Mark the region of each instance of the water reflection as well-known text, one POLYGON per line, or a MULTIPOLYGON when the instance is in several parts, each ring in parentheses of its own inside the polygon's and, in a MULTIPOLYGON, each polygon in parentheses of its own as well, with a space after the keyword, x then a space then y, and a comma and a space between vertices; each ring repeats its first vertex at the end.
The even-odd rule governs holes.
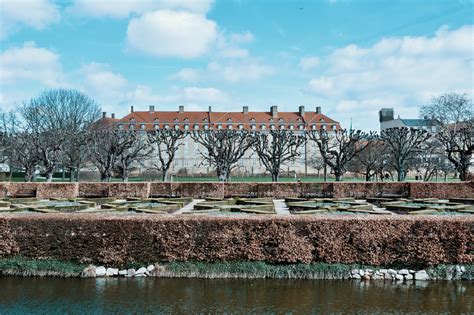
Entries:
POLYGON ((364 313, 397 313, 401 312, 434 313, 444 312, 459 313, 468 313, 473 311, 474 284, 467 282, 419 282, 415 284, 380 282, 357 282, 330 280, 254 280, 216 279, 212 280, 194 279, 104 279, 65 279, 15 278, 0 278, 0 314, 23 313, 194 313, 289 313, 297 314, 338 312, 343 313, 356 311, 364 313))

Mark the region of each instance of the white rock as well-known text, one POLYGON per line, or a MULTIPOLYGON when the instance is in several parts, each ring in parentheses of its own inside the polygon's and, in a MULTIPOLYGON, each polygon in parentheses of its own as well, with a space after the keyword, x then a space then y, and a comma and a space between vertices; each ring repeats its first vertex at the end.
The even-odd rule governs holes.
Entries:
POLYGON ((466 270, 465 266, 461 266, 460 268, 462 273, 463 271, 463 274, 466 270))
POLYGON ((412 274, 408 274, 404 276, 405 278, 405 280, 413 280, 413 275, 412 274))
POLYGON ((398 271, 398 274, 401 275, 408 275, 409 273, 410 272, 406 269, 402 269, 398 271))
POLYGON ((410 270, 408 271, 412 274, 416 273, 416 271, 414 270, 410 270))
POLYGON ((379 272, 382 273, 386 273, 387 271, 387 269, 380 269, 379 272))
POLYGON ((136 276, 134 277, 147 277, 147 275, 143 273, 139 273, 134 275, 136 276))
POLYGON ((396 276, 395 274, 395 279, 398 281, 403 281, 404 279, 403 275, 401 275, 397 274, 396 276))
POLYGON ((388 269, 388 274, 392 275, 396 275, 397 273, 397 271, 393 269, 388 269))
POLYGON ((353 276, 352 274, 352 279, 359 279, 360 281, 361 277, 359 274, 354 274, 353 276))
POLYGON ((128 269, 127 272, 127 276, 131 276, 130 277, 135 275, 136 273, 135 269, 131 268, 133 269, 128 269))
POLYGON ((392 277, 389 273, 385 273, 384 275, 384 279, 389 280, 393 279, 392 278, 392 277))
POLYGON ((368 274, 372 274, 373 272, 373 270, 371 269, 365 269, 365 273, 368 274))
POLYGON ((147 269, 144 267, 139 268, 136 272, 136 274, 145 274, 147 273, 147 269))
POLYGON ((421 270, 421 271, 416 272, 414 276, 415 280, 420 280, 422 281, 429 280, 429 276, 425 270, 421 270))
POLYGON ((128 275, 127 274, 127 270, 121 270, 117 273, 122 276, 128 275))
POLYGON ((461 266, 457 265, 455 266, 456 272, 457 273, 462 273, 462 269, 461 266))
POLYGON ((362 269, 359 270, 359 275, 361 276, 365 275, 365 271, 362 269))
POLYGON ((152 271, 156 268, 155 267, 154 265, 150 265, 147 267, 147 271, 151 272, 152 271))
POLYGON ((106 276, 107 272, 106 268, 104 266, 100 266, 96 268, 96 275, 97 277, 101 277, 106 276))
POLYGON ((359 272, 359 270, 357 269, 353 269, 351 272, 352 275, 358 274, 359 272))
POLYGON ((116 276, 118 275, 118 271, 120 271, 116 268, 107 268, 107 272, 106 275, 109 276, 116 276))

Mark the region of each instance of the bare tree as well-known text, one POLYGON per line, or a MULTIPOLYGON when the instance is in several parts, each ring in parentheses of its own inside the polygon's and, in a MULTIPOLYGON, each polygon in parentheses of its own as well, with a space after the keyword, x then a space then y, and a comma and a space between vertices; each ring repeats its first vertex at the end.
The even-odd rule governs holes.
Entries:
POLYGON ((35 134, 38 136, 32 137, 34 145, 38 154, 38 158, 44 174, 46 178, 46 182, 51 182, 53 177, 53 173, 56 167, 60 163, 62 156, 62 146, 65 140, 64 133, 60 130, 56 130, 54 131, 42 131, 35 134))
POLYGON ((89 135, 87 131, 70 132, 66 131, 65 134, 65 140, 62 145, 62 157, 61 164, 68 169, 70 174, 70 180, 72 181, 74 178, 74 172, 75 174, 75 179, 78 183, 80 178, 79 179, 80 170, 82 166, 85 162, 87 157, 88 150, 87 148, 89 135))
POLYGON ((364 150, 367 146, 372 134, 368 134, 358 130, 337 130, 329 132, 323 129, 313 130, 308 132, 308 138, 316 143, 319 149, 321 155, 325 162, 331 169, 335 175, 336 181, 341 181, 343 175, 346 171, 346 165, 360 152, 364 150))
POLYGON ((122 144, 122 152, 118 156, 116 161, 115 168, 120 176, 124 182, 128 182, 130 170, 133 165, 138 163, 143 165, 143 161, 148 158, 153 150, 148 141, 146 134, 142 132, 133 131, 129 131, 124 134, 124 138, 122 144))
POLYGON ((469 179, 469 166, 470 168, 474 147, 474 121, 472 120, 464 123, 454 124, 446 127, 436 135, 443 145, 449 159, 459 174, 459 179, 464 181, 469 179))
POLYGON ((66 130, 70 132, 82 131, 87 129, 92 123, 100 118, 100 108, 96 102, 83 93, 76 90, 62 89, 52 89, 45 91, 37 97, 32 99, 20 108, 20 112, 27 128, 39 132, 57 130, 66 130))
POLYGON ((34 143, 38 141, 39 134, 26 131, 21 131, 7 136, 5 140, 7 143, 7 148, 5 152, 10 169, 17 168, 25 171, 25 181, 30 182, 35 179, 35 173, 37 168, 40 163, 39 153, 34 143))
POLYGON ((387 167, 388 162, 386 150, 386 145, 378 139, 374 139, 368 141, 366 148, 357 154, 354 159, 349 162, 349 170, 359 173, 363 174, 366 181, 370 181, 377 177, 377 175, 381 175, 382 180, 383 178, 383 174, 387 167))
POLYGON ((472 99, 466 94, 448 93, 432 99, 430 103, 422 107, 419 115, 431 117, 438 127, 437 137, 443 146, 449 160, 457 171, 461 180, 467 180, 469 177, 469 170, 474 148, 474 109, 472 99))
POLYGON ((192 139, 203 146, 205 150, 204 152, 199 149, 199 152, 205 162, 207 162, 210 166, 215 167, 219 180, 224 181, 229 181, 231 172, 236 166, 236 164, 253 145, 254 138, 250 132, 246 130, 203 130, 201 131, 194 131, 191 135, 192 139))
POLYGON ((305 135, 295 135, 292 131, 280 130, 272 130, 268 132, 260 132, 254 134, 253 148, 262 163, 268 172, 271 174, 273 183, 278 181, 282 165, 289 160, 293 160, 301 155, 299 151, 306 141, 305 135))
POLYGON ((137 141, 137 131, 121 130, 105 129, 89 133, 88 143, 89 158, 99 171, 101 181, 110 181, 112 177, 114 169, 116 169, 117 165, 122 168, 122 172, 121 177, 125 180, 128 175, 128 170, 131 164, 135 159, 126 158, 127 161, 124 162, 124 155, 127 155, 129 150, 133 151, 132 149, 137 141))
POLYGON ((387 151, 391 159, 391 164, 396 171, 398 181, 404 181, 408 170, 409 162, 415 158, 423 149, 426 144, 426 141, 430 138, 430 134, 427 131, 419 129, 411 129, 405 127, 401 128, 392 128, 381 131, 381 139, 387 147, 387 151))
POLYGON ((320 171, 323 170, 325 165, 324 160, 319 154, 312 154, 308 161, 309 166, 316 170, 317 172, 317 176, 319 179, 320 175, 320 171))
POLYGON ((152 145, 155 158, 152 163, 152 168, 158 170, 162 175, 162 181, 166 181, 168 178, 168 173, 174 159, 175 155, 181 144, 177 142, 182 139, 187 135, 184 131, 177 129, 163 129, 151 131, 147 133, 149 143, 152 145))

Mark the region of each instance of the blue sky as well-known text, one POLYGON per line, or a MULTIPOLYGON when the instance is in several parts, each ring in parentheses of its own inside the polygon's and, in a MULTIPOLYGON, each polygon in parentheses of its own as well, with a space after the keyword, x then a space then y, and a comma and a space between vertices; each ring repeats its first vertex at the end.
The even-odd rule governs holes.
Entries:
POLYGON ((279 105, 279 110, 296 111, 299 105, 305 105, 308 111, 320 105, 327 114, 347 127, 352 117, 355 128, 378 130, 377 112, 382 107, 394 107, 397 114, 407 118, 417 116, 418 108, 434 96, 451 91, 473 94, 474 52, 473 18, 474 4, 473 0, 427 1, 352 1, 348 0, 292 1, 231 0, 221 1, 148 0, 144 1, 32 0, 18 1, 0 0, 0 102, 2 109, 11 109, 48 88, 59 87, 75 88, 85 92, 98 101, 106 112, 122 115, 128 112, 130 105, 145 110, 150 104, 161 110, 176 110, 179 104, 190 110, 208 109, 236 111, 247 105, 252 110, 268 110, 271 105, 279 105))

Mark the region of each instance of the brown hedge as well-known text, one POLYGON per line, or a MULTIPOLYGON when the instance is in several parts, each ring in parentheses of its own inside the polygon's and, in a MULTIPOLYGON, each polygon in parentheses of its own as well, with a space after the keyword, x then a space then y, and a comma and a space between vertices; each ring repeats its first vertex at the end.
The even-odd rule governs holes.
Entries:
POLYGON ((405 197, 422 198, 426 197, 449 198, 474 198, 474 181, 469 182, 441 183, 407 182, 403 183, 369 182, 308 183, 246 183, 198 182, 175 182, 171 183, 155 182, 121 183, 89 183, 85 182, 77 183, 0 183, 0 197, 13 196, 35 196, 42 198, 61 197, 66 198, 77 197, 96 197, 101 196, 132 197, 164 196, 175 195, 194 198, 213 197, 221 198, 225 197, 246 195, 258 197, 268 197, 279 198, 305 196, 340 197, 375 197, 387 195, 399 195, 405 197))
POLYGON ((175 216, 125 216, 72 214, 31 215, 8 214, 0 217, 0 257, 19 255, 32 258, 71 259, 86 263, 121 264, 133 262, 185 261, 189 260, 216 261, 257 260, 261 261, 293 263, 297 262, 360 263, 374 265, 402 264, 407 265, 423 265, 473 263, 474 250, 468 247, 474 245, 474 219, 469 217, 347 217, 327 218, 303 217, 260 217, 230 218, 175 216))

